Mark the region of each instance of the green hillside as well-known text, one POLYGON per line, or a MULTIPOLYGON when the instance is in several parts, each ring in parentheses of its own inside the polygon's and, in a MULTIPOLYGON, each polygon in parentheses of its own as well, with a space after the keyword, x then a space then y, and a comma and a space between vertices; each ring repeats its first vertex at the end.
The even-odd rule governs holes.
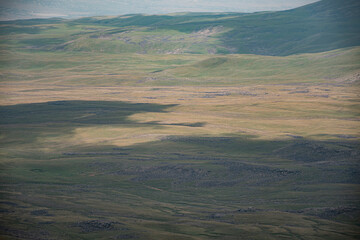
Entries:
POLYGON ((227 85, 242 84, 270 84, 290 82, 297 83, 312 82, 310 83, 320 82, 337 81, 335 80, 341 78, 358 73, 360 66, 359 60, 360 58, 360 48, 341 49, 322 53, 294 55, 285 57, 246 55, 223 55, 212 56, 194 63, 169 69, 154 75, 160 79, 169 78, 182 79, 181 84, 214 84, 219 85, 223 84, 227 85))
POLYGON ((191 33, 214 27, 224 27, 229 30, 218 36, 222 44, 216 45, 224 47, 230 52, 235 53, 245 53, 267 55, 287 55, 308 52, 320 52, 339 48, 360 45, 360 2, 352 0, 341 1, 337 0, 324 0, 319 2, 302 7, 293 10, 278 12, 246 14, 189 15, 173 16, 145 16, 137 15, 125 19, 119 18, 100 20, 95 20, 91 18, 83 19, 73 22, 75 24, 93 24, 105 26, 114 26, 118 27, 133 26, 142 26, 165 29, 175 30, 187 33, 191 33))
POLYGON ((339 48, 359 45, 360 41, 360 2, 356 0, 347 0, 343 1, 335 0, 324 0, 319 2, 288 11, 268 13, 241 17, 233 24, 235 28, 224 36, 224 44, 237 48, 237 53, 247 53, 267 55, 286 55, 302 53, 326 51, 339 48))
POLYGON ((161 86, 179 86, 208 85, 223 86, 264 84, 301 83, 327 83, 352 82, 357 81, 360 65, 360 47, 340 49, 327 52, 295 55, 283 57, 275 56, 244 55, 172 54, 137 54, 131 53, 123 54, 58 51, 52 52, 30 50, 26 51, 14 49, 0 52, 1 71, 0 82, 4 83, 9 82, 14 83, 23 82, 30 83, 35 82, 49 84, 93 85, 98 86, 104 85, 161 86))
POLYGON ((215 54, 241 53, 280 56, 303 53, 319 52, 360 45, 360 2, 355 0, 324 0, 306 6, 291 10, 278 12, 264 12, 248 14, 232 13, 191 13, 160 15, 127 15, 116 17, 91 17, 74 20, 61 20, 57 19, 45 20, 23 20, 3 22, 1 29, 2 35, 11 34, 2 41, 7 42, 11 41, 21 48, 46 50, 51 51, 83 51, 87 52, 173 54, 191 53, 202 54, 215 54))

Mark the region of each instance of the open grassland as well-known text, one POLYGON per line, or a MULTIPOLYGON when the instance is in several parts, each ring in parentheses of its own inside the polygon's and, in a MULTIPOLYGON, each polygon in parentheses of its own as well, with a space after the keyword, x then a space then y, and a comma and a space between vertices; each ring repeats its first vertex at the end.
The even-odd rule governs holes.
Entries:
MULTIPOLYGON (((353 69, 333 79, 320 78, 312 83, 306 81, 302 83, 286 82, 284 77, 281 84, 265 84, 260 81, 246 84, 239 77, 237 84, 218 86, 171 86, 151 86, 146 82, 136 82, 162 66, 174 65, 174 70, 168 70, 174 75, 183 68, 201 67, 209 56, 152 56, 104 55, 94 59, 91 66, 89 56, 73 56, 44 54, 39 69, 20 67, 32 62, 21 56, 25 61, 6 69, 1 87, 1 202, 1 234, 4 239, 357 239, 360 230, 358 225, 360 209, 359 204, 359 91, 353 69), (80 68, 87 68, 92 74, 102 68, 106 72, 129 72, 137 78, 135 83, 127 79, 123 86, 116 76, 95 76, 91 81, 86 73, 80 73, 80 68), (76 74, 72 74, 70 66, 51 64, 56 59, 64 64, 72 60, 76 74), (103 78, 106 84, 97 83, 103 78), (27 79, 16 76, 18 72, 27 79), (64 76, 55 78, 62 71, 64 76)), ((332 53, 298 57, 331 60, 332 53)), ((356 56, 358 49, 342 51, 339 57, 356 56)), ((234 59, 261 58, 253 56, 230 56, 234 59)))
MULTIPOLYGON (((294 135, 315 139, 337 138, 341 135, 353 135, 357 137, 356 129, 358 125, 358 90, 356 86, 345 84, 292 84, 260 85, 224 87, 172 87, 129 87, 125 86, 113 87, 71 86, 55 86, 51 84, 31 84, 2 85, 2 100, 4 111, 1 121, 8 124, 17 122, 17 118, 24 123, 46 123, 48 118, 61 121, 69 118, 57 109, 66 110, 70 105, 65 104, 62 108, 62 101, 75 101, 77 108, 85 110, 76 113, 76 118, 79 122, 94 118, 95 124, 94 130, 87 129, 84 133, 98 132, 104 132, 104 126, 96 128, 96 120, 101 114, 102 105, 97 105, 100 100, 115 104, 118 101, 130 103, 159 104, 168 106, 169 110, 162 112, 141 110, 135 114, 130 114, 127 119, 145 124, 140 133, 149 132, 163 133, 166 135, 184 132, 195 134, 247 134, 266 139, 274 139, 294 135), (41 111, 41 115, 35 114, 25 104, 30 104, 41 111), (167 126, 159 128, 147 128, 148 124, 167 126), (52 101, 59 102, 58 106, 45 104, 52 101), (87 106, 86 101, 93 105, 87 106)), ((113 117, 116 125, 117 114, 105 121, 107 130, 116 138, 117 134, 112 127, 113 117)), ((90 141, 94 138, 84 135, 84 139, 90 141)), ((114 129, 128 129, 120 126, 114 129)), ((131 128, 127 131, 139 131, 131 128)), ((68 114, 73 114, 71 108, 68 114)))
MULTIPOLYGON (((231 14, 220 15, 178 14, 177 18, 169 16, 123 16, 115 18, 86 18, 75 21, 51 20, 35 20, 1 23, 0 49, 0 192, 0 234, 2 239, 272 239, 357 239, 360 233, 359 168, 360 111, 359 106, 360 47, 353 47, 318 53, 293 55, 284 57, 228 54, 216 55, 212 53, 231 53, 237 42, 225 42, 230 39, 243 39, 247 30, 236 37, 229 25, 243 21, 243 15, 231 14), (231 21, 221 27, 214 22, 231 21), (153 26, 146 25, 150 19, 153 26)), ((307 41, 299 49, 278 49, 271 54, 280 55, 303 51, 307 41)), ((277 17, 272 13, 248 15, 254 24, 265 17, 277 17)), ((316 52, 321 49, 309 43, 307 51, 316 52)), ((292 12, 283 12, 278 16, 280 20, 292 12)), ((354 38, 343 46, 354 46, 354 38)), ((324 49, 335 49, 327 44, 324 49)), ((248 48, 253 53, 261 50, 248 48)))

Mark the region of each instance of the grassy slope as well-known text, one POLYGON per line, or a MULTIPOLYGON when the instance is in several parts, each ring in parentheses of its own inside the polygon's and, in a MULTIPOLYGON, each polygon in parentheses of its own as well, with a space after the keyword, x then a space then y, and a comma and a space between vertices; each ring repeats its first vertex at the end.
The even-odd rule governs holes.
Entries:
POLYGON ((213 57, 188 65, 179 67, 157 74, 159 78, 164 77, 171 78, 173 77, 183 79, 182 84, 215 84, 219 85, 248 84, 266 83, 270 84, 287 83, 294 82, 298 83, 303 82, 323 82, 343 77, 358 72, 359 67, 357 59, 360 59, 360 53, 359 48, 352 49, 336 50, 319 54, 311 54, 297 55, 285 57, 265 57, 253 55, 243 55, 219 56, 213 57))
POLYGON ((96 85, 168 86, 181 85, 210 85, 226 86, 246 84, 306 83, 337 82, 350 79, 358 73, 359 65, 359 48, 336 50, 318 54, 307 54, 284 57, 270 57, 251 55, 159 55, 119 54, 63 52, 49 52, 29 50, 27 51, 9 50, 1 52, 1 62, 2 74, 1 78, 3 82, 35 82, 61 84, 96 85))
POLYGON ((236 47, 239 53, 248 53, 268 55, 287 55, 308 52, 320 52, 345 47, 359 45, 359 23, 360 21, 359 2, 352 0, 343 1, 333 0, 324 0, 303 7, 287 11, 261 14, 252 16, 246 16, 239 18, 239 22, 234 22, 234 30, 225 35, 225 43, 230 46, 236 47))
MULTIPOLYGON (((36 20, 3 22, 2 32, 7 34, 12 33, 20 34, 12 40, 16 42, 20 48, 39 48, 44 50, 121 53, 211 53, 240 53, 282 56, 301 53, 321 52, 348 47, 358 46, 360 42, 359 35, 360 10, 359 2, 355 0, 324 0, 316 3, 289 11, 246 14, 231 13, 207 14, 180 14, 147 16, 143 15, 130 15, 108 18, 84 18, 72 21, 50 20, 36 20)), ((6 38, 5 42, 12 41, 6 38)))
POLYGON ((303 7, 288 11, 268 13, 216 15, 203 15, 195 16, 191 15, 175 16, 136 16, 125 19, 120 18, 114 19, 97 20, 93 19, 84 19, 73 23, 105 25, 119 27, 130 26, 144 26, 154 28, 177 30, 182 32, 189 33, 216 26, 220 26, 230 29, 222 35, 218 35, 221 42, 222 49, 217 49, 218 52, 226 52, 271 55, 287 55, 308 52, 320 52, 340 48, 359 45, 359 23, 360 21, 359 2, 355 0, 340 1, 338 0, 324 0, 319 2, 303 7))

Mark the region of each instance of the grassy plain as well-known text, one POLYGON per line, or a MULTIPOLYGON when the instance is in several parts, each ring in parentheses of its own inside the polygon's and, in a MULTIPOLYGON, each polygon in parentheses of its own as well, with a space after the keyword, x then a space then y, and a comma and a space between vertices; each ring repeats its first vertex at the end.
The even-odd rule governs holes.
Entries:
POLYGON ((240 19, 242 15, 179 15, 177 19, 170 16, 124 16, 117 18, 88 18, 70 22, 59 20, 36 20, 1 23, 0 54, 0 155, 1 201, 0 235, 2 239, 357 239, 359 235, 359 118, 359 91, 360 47, 353 47, 318 53, 293 55, 285 57, 227 54, 213 56, 214 50, 232 52, 218 37, 231 33, 227 26, 213 27, 216 21, 240 19), (165 19, 173 24, 171 29, 155 24, 165 19), (150 18, 154 26, 143 26, 150 18), (200 29, 187 29, 191 25, 200 29))
POLYGON ((16 52, 6 59, 9 66, 3 67, 1 89, 1 204, 2 208, 1 231, 4 239, 356 239, 359 232, 359 165, 358 161, 359 119, 357 61, 359 49, 355 48, 325 53, 285 57, 237 56, 218 57, 198 55, 139 55, 47 53, 16 52), (267 77, 272 81, 255 80, 266 73, 251 73, 244 68, 229 67, 240 74, 236 77, 227 71, 226 64, 240 64, 243 60, 257 62, 274 73, 267 77), (211 76, 212 67, 229 74, 230 82, 222 81, 224 76, 211 76), (292 70, 289 74, 280 75, 285 63, 292 70), (194 75, 198 68, 210 69, 199 76, 194 75), (168 85, 159 78, 171 75, 172 79, 168 85), (222 58, 231 59, 220 64, 222 58))

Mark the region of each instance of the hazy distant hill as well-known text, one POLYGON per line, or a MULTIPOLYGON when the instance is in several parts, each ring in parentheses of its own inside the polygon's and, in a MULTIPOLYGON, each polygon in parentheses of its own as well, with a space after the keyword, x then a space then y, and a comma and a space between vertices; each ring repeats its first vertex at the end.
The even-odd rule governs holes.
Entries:
POLYGON ((27 20, 4 22, 1 31, 3 35, 27 33, 32 33, 32 35, 22 35, 13 39, 23 48, 40 49, 44 50, 124 53, 136 52, 134 53, 179 54, 183 53, 208 54, 222 53, 220 54, 239 53, 281 56, 302 53, 319 52, 360 45, 360 1, 354 0, 325 0, 292 10, 276 12, 264 12, 248 14, 234 13, 191 13, 160 15, 127 15, 116 17, 91 17, 74 20, 27 20))
POLYGON ((60 17, 71 18, 75 18, 87 16, 100 16, 111 15, 115 16, 132 13, 136 13, 161 14, 173 12, 215 12, 213 11, 224 12, 232 11, 241 12, 246 12, 267 11, 272 11, 289 9, 311 3, 319 0, 293 0, 289 1, 279 0, 272 0, 270 4, 268 0, 246 1, 248 0, 229 0, 221 2, 216 0, 196 0, 198 1, 189 0, 182 1, 170 0, 79 0, 0 0, 0 20, 28 19, 33 18, 60 17))

